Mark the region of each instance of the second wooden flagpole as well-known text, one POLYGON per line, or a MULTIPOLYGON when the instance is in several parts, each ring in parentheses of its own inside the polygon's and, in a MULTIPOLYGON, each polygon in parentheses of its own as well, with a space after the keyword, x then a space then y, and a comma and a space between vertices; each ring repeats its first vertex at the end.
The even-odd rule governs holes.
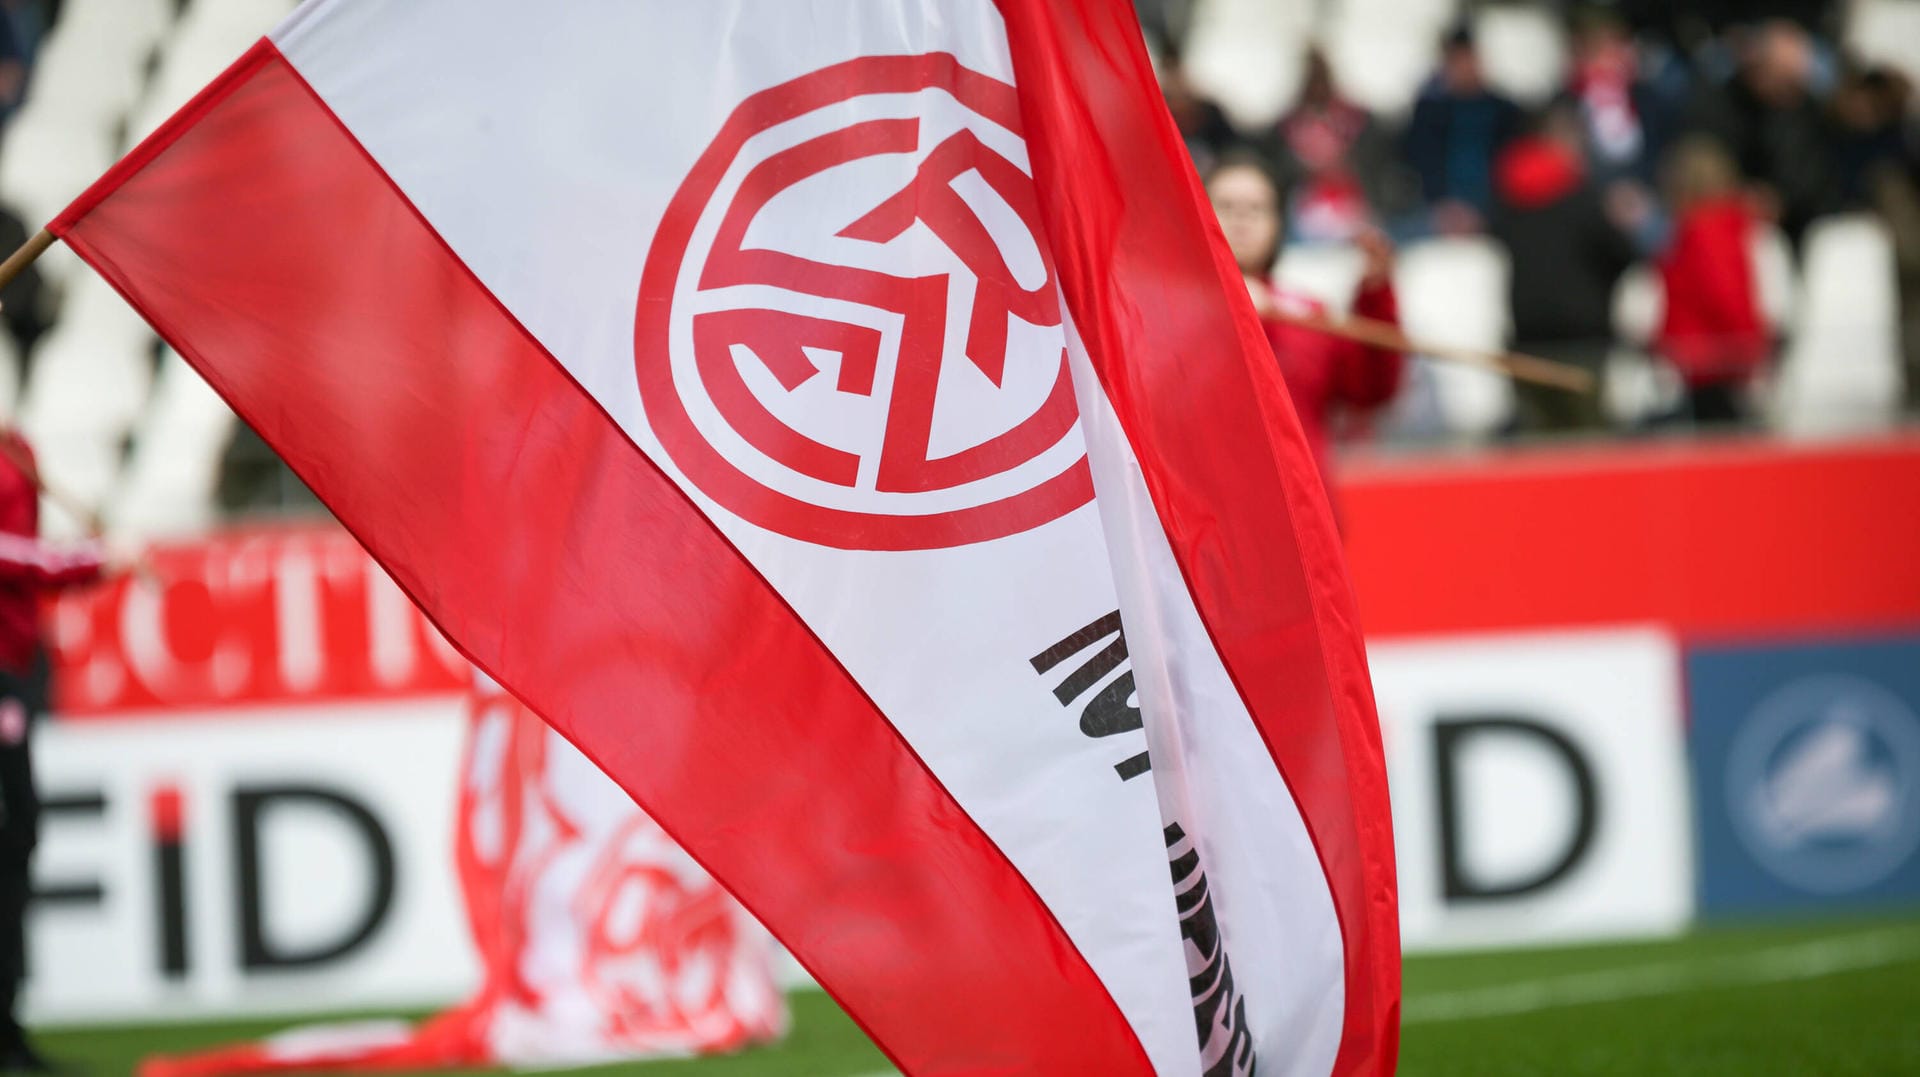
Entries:
POLYGON ((1267 318, 1375 347, 1394 350, 1505 374, 1517 380, 1584 394, 1597 391, 1597 380, 1593 372, 1580 367, 1522 354, 1489 352, 1414 341, 1392 323, 1356 316, 1341 318, 1305 312, 1272 311, 1266 314, 1267 318))

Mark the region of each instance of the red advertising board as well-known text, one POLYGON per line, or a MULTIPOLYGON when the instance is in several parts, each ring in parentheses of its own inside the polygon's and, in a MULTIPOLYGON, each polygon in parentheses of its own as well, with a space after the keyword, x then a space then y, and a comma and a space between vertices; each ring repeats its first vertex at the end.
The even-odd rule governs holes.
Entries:
POLYGON ((310 526, 244 531, 153 550, 153 573, 61 595, 49 610, 48 633, 55 660, 55 709, 65 718, 291 701, 332 701, 465 691, 467 666, 350 537, 335 527, 310 526))

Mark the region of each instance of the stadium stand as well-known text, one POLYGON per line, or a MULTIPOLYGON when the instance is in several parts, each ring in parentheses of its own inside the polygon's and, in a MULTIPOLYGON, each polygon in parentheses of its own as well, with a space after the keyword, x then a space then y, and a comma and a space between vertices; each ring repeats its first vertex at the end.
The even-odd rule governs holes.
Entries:
MULTIPOLYGON (((215 521, 221 464, 237 427, 231 415, 110 291, 62 250, 39 263, 54 299, 50 328, 24 357, 0 338, 0 401, 42 447, 49 480, 102 510, 115 528, 139 536, 191 532, 215 521)), ((47 219, 217 73, 294 3, 289 0, 67 0, 38 51, 27 96, 0 140, 0 201, 32 226, 47 219)), ((1567 35, 1556 7, 1515 3, 1463 5, 1459 0, 1331 0, 1317 5, 1263 0, 1198 0, 1181 60, 1191 80, 1248 133, 1266 131, 1297 94, 1308 45, 1322 43, 1346 95, 1390 122, 1403 118, 1432 70, 1437 44, 1464 12, 1471 17, 1492 85, 1526 104, 1543 102, 1564 82, 1569 64, 1567 35)), ((1889 240, 1872 218, 1851 216, 1819 222, 1797 258, 1777 231, 1764 236, 1756 255, 1766 312, 1789 339, 1775 381, 1770 417, 1784 432, 1809 434, 1887 424, 1899 394, 1889 240)), ((1507 338, 1505 255, 1485 238, 1415 239, 1403 250, 1398 282, 1408 329, 1435 342, 1496 348, 1507 338)), ((1623 281, 1616 305, 1622 348, 1610 365, 1609 413, 1631 423, 1661 410, 1673 389, 1642 352, 1658 312, 1658 283, 1643 270, 1623 281)), ((1512 412, 1512 391, 1504 381, 1470 370, 1431 367, 1415 379, 1446 439, 1480 439, 1502 432, 1512 412)), ((1861 57, 1891 65, 1920 80, 1920 0, 1863 0, 1850 6, 1843 43, 1861 57)), ((1278 276, 1288 284, 1341 305, 1359 269, 1351 251, 1300 247, 1284 254, 1278 276)), ((74 525, 50 512, 50 529, 74 525)))

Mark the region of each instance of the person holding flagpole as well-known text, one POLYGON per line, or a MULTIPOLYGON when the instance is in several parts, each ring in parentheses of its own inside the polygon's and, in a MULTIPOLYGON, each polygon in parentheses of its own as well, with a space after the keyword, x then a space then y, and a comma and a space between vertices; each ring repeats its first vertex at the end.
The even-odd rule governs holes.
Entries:
MULTIPOLYGON (((1208 173, 1206 188, 1224 235, 1251 294, 1303 428, 1319 464, 1322 480, 1331 488, 1329 465, 1332 431, 1342 414, 1364 414, 1387 404, 1398 391, 1403 377, 1404 355, 1393 348, 1335 336, 1298 323, 1289 315, 1319 318, 1325 313, 1320 302, 1278 285, 1270 276, 1285 235, 1279 183, 1260 159, 1244 153, 1226 158, 1208 173)), ((1356 240, 1364 258, 1363 273, 1352 302, 1353 315, 1397 326, 1397 302, 1391 281, 1395 255, 1389 241, 1376 230, 1366 230, 1356 240)))
POLYGON ((0 1073, 44 1073, 51 1069, 32 1047, 15 1013, 25 966, 25 916, 31 890, 29 865, 38 839, 39 803, 31 759, 31 731, 47 704, 48 662, 41 642, 40 608, 43 597, 53 590, 96 582, 108 567, 99 543, 92 540, 69 549, 54 548, 39 539, 39 506, 43 488, 31 448, 17 429, 0 430, 0 1073))

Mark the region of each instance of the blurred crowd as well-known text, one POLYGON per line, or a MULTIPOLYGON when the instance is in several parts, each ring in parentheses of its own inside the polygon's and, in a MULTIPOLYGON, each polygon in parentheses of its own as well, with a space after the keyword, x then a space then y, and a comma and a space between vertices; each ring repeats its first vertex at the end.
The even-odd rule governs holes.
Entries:
MULTIPOLYGON (((1883 327, 1895 305, 1906 415, 1920 414, 1920 128, 1908 74, 1853 57, 1840 43, 1856 0, 1617 0, 1609 4, 1511 0, 1404 0, 1408 10, 1435 11, 1426 81, 1409 105, 1376 112, 1342 85, 1342 66, 1310 46, 1289 102, 1273 120, 1250 124, 1206 97, 1185 65, 1195 11, 1230 0, 1134 0, 1159 64, 1167 104, 1229 227, 1289 384, 1318 441, 1373 428, 1411 442, 1479 436, 1501 424, 1512 433, 1581 433, 1616 427, 1736 426, 1760 420, 1789 332, 1752 253, 1759 246, 1800 260, 1822 217, 1868 214, 1890 243, 1897 286, 1874 283, 1872 323, 1883 327), (1325 313, 1279 286, 1273 272, 1282 248, 1351 248, 1360 282, 1339 304, 1377 321, 1396 321, 1403 296, 1393 295, 1396 251, 1437 239, 1497 249, 1504 268, 1507 347, 1606 376, 1625 346, 1665 379, 1655 401, 1628 414, 1592 395, 1516 382, 1511 402, 1449 413, 1429 368, 1403 366, 1399 353, 1378 346, 1336 347, 1303 328, 1297 312, 1325 313), (1490 13, 1516 11, 1552 18, 1564 29, 1564 74, 1554 94, 1515 101, 1489 73, 1489 48, 1474 33, 1490 13), (1659 285, 1657 313, 1621 341, 1622 280, 1645 265, 1659 285)), ((220 458, 215 501, 226 512, 315 508, 310 494, 251 431, 237 426, 220 458)), ((0 0, 0 124, 29 93, 36 50, 60 14, 61 0, 0 0)), ((0 327, 11 336, 24 385, 61 298, 29 271, 0 296, 0 327)), ((1279 11, 1321 27, 1360 0, 1234 0, 1239 9, 1279 11)), ((1369 51, 1408 38, 1403 28, 1361 26, 1360 52, 1332 50, 1356 79, 1369 51)), ((28 235, 20 220, 0 205, 0 252, 15 249, 28 235)), ((1490 314, 1502 286, 1490 277, 1471 292, 1490 314)), ((1792 341, 1832 354, 1856 350, 1800 332, 1792 341)), ((1409 57, 1416 65, 1429 40, 1423 23, 1409 57)), ((1367 0, 1368 11, 1392 14, 1395 0, 1367 0)), ((1884 374, 1888 352, 1880 337, 1871 353, 1884 374)))
MULTIPOLYGON (((1599 372, 1615 342, 1614 295, 1621 276, 1638 261, 1655 266, 1665 295, 1652 350, 1685 384, 1684 396, 1654 422, 1739 423, 1753 419, 1753 383, 1765 375, 1779 345, 1763 314, 1752 254, 1756 229, 1778 227, 1796 259, 1813 221, 1834 213, 1871 212, 1883 222, 1896 251, 1905 409, 1920 410, 1920 136, 1909 79, 1897 69, 1858 61, 1835 45, 1838 4, 1696 2, 1550 6, 1566 27, 1570 55, 1563 86, 1544 104, 1524 108, 1490 85, 1470 19, 1436 41, 1432 70, 1409 113, 1396 121, 1374 114, 1344 94, 1335 71, 1317 46, 1309 49, 1299 90, 1277 123, 1243 130, 1195 88, 1180 64, 1190 4, 1180 0, 1140 0, 1141 17, 1160 59, 1167 104, 1202 174, 1255 164, 1269 178, 1288 244, 1348 243, 1377 234, 1399 245, 1437 236, 1488 236, 1506 249, 1513 349, 1599 372)), ((1516 431, 1578 431, 1606 424, 1597 398, 1521 386, 1517 387, 1516 431)))

